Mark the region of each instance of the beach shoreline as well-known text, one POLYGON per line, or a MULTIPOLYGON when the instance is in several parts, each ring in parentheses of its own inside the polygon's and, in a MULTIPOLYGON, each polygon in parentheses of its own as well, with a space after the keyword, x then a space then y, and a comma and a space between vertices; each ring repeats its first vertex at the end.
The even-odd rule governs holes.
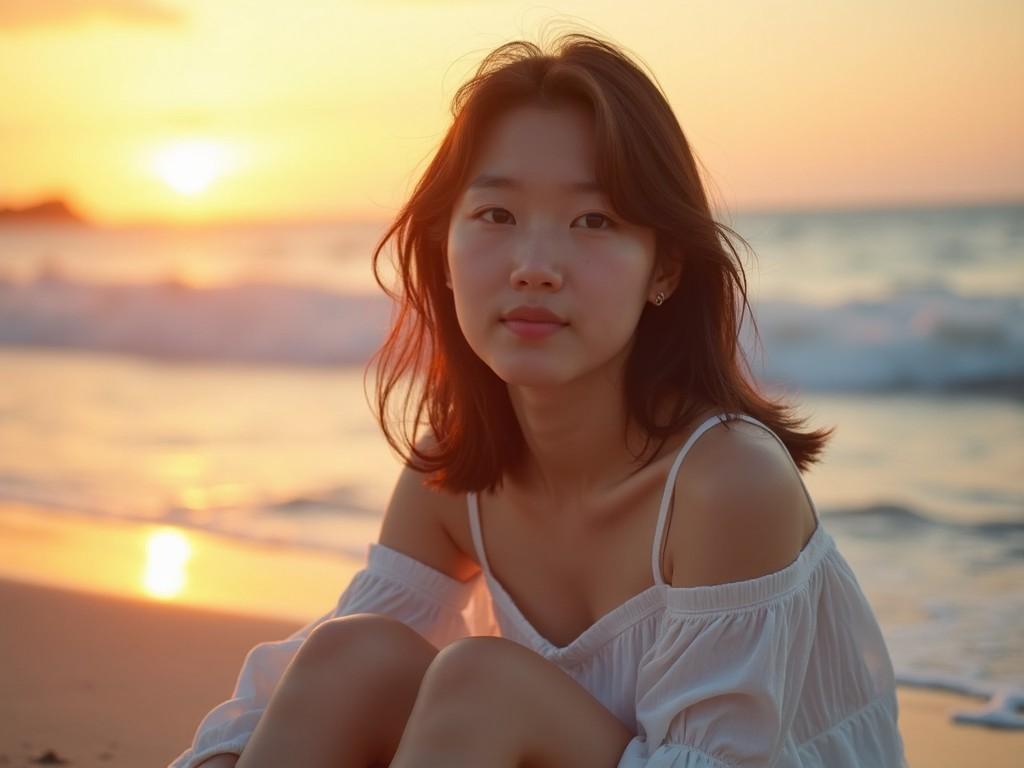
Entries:
MULTIPOLYGON (((285 638, 304 623, 67 589, 0 578, 0 610, 13 630, 0 634, 0 651, 6 661, 5 691, 0 700, 0 763, 25 766, 50 752, 78 767, 165 766, 187 748, 202 717, 214 706, 229 697, 246 652, 256 643, 285 638)), ((1010 768, 1024 749, 1024 733, 953 724, 949 713, 978 706, 977 700, 953 694, 899 687, 900 725, 911 767, 940 768, 968 765, 1010 768)))

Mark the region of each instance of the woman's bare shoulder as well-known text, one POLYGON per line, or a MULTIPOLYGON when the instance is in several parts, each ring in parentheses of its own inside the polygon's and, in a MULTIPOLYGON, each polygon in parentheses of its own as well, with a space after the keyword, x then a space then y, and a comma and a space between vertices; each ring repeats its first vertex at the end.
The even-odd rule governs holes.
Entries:
POLYGON ((466 497, 464 493, 455 494, 427 486, 424 474, 406 466, 401 472, 384 515, 378 543, 402 552, 439 571, 464 582, 480 571, 479 565, 463 551, 464 547, 456 542, 460 535, 456 528, 467 517, 466 497))
POLYGON ((693 444, 681 466, 675 485, 676 495, 668 545, 673 565, 672 586, 703 586, 755 578, 782 569, 794 560, 814 530, 815 520, 798 471, 786 455, 786 448, 760 426, 735 420, 726 426, 716 425, 693 444))

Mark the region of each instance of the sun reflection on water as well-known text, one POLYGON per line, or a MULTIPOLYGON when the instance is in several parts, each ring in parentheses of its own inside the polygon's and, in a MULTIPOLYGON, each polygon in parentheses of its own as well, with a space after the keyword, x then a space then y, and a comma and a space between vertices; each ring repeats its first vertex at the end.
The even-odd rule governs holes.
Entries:
POLYGON ((160 599, 168 599, 178 596, 183 590, 187 581, 185 566, 191 555, 191 546, 186 536, 176 530, 162 529, 154 532, 149 536, 146 547, 147 554, 143 579, 143 589, 148 595, 160 599))

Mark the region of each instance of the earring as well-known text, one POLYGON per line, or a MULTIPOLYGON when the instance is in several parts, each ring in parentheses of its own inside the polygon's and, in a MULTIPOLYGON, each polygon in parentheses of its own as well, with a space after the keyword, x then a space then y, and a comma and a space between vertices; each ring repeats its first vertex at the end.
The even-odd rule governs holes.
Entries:
POLYGON ((655 306, 661 306, 665 298, 664 293, 659 291, 656 296, 654 302, 655 306))

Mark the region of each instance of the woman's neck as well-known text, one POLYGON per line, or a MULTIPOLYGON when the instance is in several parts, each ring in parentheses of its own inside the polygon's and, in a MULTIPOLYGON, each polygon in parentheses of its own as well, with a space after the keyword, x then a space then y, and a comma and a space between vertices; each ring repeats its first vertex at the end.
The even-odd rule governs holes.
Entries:
MULTIPOLYGON (((642 456, 648 434, 631 419, 621 389, 609 385, 593 384, 587 387, 575 386, 559 390, 531 388, 508 388, 526 443, 526 461, 522 470, 510 479, 516 495, 529 499, 528 509, 556 510, 560 516, 576 512, 581 516, 600 515, 603 507, 614 499, 632 477, 639 464, 649 458, 656 460, 670 452, 674 453, 699 421, 708 417, 713 409, 701 409, 676 439, 670 439, 659 449, 657 443, 650 444, 642 456)), ((658 415, 659 424, 668 420, 678 404, 669 398, 663 403, 658 415)))
POLYGON ((610 494, 633 474, 646 440, 646 434, 630 417, 621 387, 604 378, 587 384, 577 382, 562 388, 545 388, 509 387, 510 395, 526 444, 526 463, 514 481, 520 489, 526 489, 533 499, 546 507, 563 510, 589 508, 610 494))
POLYGON ((628 473, 627 465, 632 459, 626 450, 625 413, 622 407, 612 408, 607 399, 592 396, 555 397, 532 391, 520 393, 517 413, 526 445, 527 459, 520 478, 538 496, 558 507, 574 507, 602 494, 619 479, 628 473))

